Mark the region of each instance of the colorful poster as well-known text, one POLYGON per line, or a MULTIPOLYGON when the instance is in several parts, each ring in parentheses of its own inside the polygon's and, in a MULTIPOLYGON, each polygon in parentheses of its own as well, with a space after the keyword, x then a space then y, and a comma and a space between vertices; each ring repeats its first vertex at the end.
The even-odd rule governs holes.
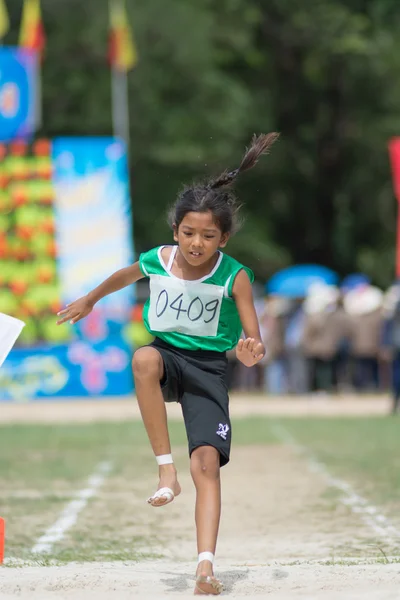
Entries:
POLYGON ((21 138, 31 136, 34 130, 37 107, 37 101, 38 59, 37 54, 20 48, 0 47, 0 141, 9 141, 17 137, 21 138))
POLYGON ((31 143, 19 140, 0 146, 0 311, 21 320, 26 324, 17 342, 21 347, 28 347, 40 344, 55 344, 64 343, 73 338, 73 332, 57 328, 53 316, 61 307, 60 288, 56 265, 55 223, 53 206, 55 199, 53 182, 52 147, 51 141, 44 139, 38 139, 31 143))
MULTIPOLYGON (((54 141, 53 148, 53 156, 55 171, 53 179, 56 193, 55 211, 57 226, 56 235, 58 250, 58 271, 61 284, 61 295, 64 301, 68 303, 80 297, 98 285, 115 271, 133 263, 131 212, 128 184, 126 151, 123 142, 108 138, 62 138, 54 141)), ((98 306, 105 312, 107 317, 123 322, 129 317, 133 301, 133 288, 126 288, 100 301, 98 306)))
POLYGON ((99 302, 88 317, 74 326, 67 324, 56 326, 56 313, 63 306, 88 292, 117 270, 133 263, 132 219, 131 215, 126 153, 123 143, 110 138, 61 138, 53 141, 39 140, 29 147, 22 141, 3 148, 4 159, 0 171, 0 206, 4 206, 0 221, 0 311, 23 320, 26 324, 17 343, 0 370, 0 401, 26 401, 48 397, 99 396, 130 394, 134 388, 130 364, 132 354, 130 329, 134 294, 134 285, 113 294, 99 302))

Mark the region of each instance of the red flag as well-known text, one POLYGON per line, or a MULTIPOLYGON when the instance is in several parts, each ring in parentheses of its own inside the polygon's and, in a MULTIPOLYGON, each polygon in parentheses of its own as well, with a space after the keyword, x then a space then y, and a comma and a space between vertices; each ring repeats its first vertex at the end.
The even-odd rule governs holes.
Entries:
POLYGON ((397 232, 396 255, 396 274, 397 278, 400 278, 400 137, 392 139, 389 143, 389 151, 391 162, 393 178, 393 185, 395 194, 398 201, 397 222, 397 232))

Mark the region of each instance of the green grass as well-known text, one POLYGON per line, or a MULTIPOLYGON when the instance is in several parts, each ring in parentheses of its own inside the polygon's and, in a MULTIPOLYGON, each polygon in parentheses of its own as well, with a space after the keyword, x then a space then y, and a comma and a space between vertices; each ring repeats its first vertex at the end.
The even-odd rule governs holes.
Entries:
MULTIPOLYGON (((64 562, 90 560, 115 560, 126 561, 158 556, 157 531, 146 528, 145 536, 140 534, 141 516, 131 513, 130 498, 136 493, 142 498, 148 489, 149 475, 154 473, 154 462, 143 426, 140 422, 71 425, 20 425, 0 427, 0 514, 7 519, 7 556, 28 560, 64 562), (51 557, 32 557, 30 550, 36 541, 57 518, 76 490, 82 489, 98 464, 104 460, 112 461, 113 469, 101 492, 80 515, 78 523, 54 549, 51 557)), ((268 446, 281 443, 274 432, 274 426, 279 423, 300 443, 309 448, 319 460, 326 464, 331 473, 351 483, 356 491, 378 506, 390 517, 398 519, 400 504, 400 423, 397 419, 381 418, 345 418, 270 419, 257 417, 233 421, 234 445, 265 445, 265 458, 268 460, 268 446)), ((182 423, 170 422, 170 430, 174 451, 179 460, 187 462, 186 437, 182 423)), ((321 500, 334 508, 338 501, 336 492, 328 489, 321 500)))
MULTIPOLYGON (((140 478, 154 471, 154 459, 151 455, 143 425, 139 422, 126 423, 69 425, 21 425, 0 427, 0 515, 6 519, 7 556, 25 559, 33 559, 29 551, 37 540, 58 517, 65 506, 71 499, 74 492, 86 487, 87 480, 102 460, 110 460, 113 466, 112 475, 105 480, 108 487, 116 492, 127 487, 125 482, 134 476, 140 478)), ((53 554, 53 558, 64 563, 73 560, 136 560, 144 556, 154 557, 156 553, 141 550, 145 540, 132 534, 126 541, 127 547, 121 549, 121 539, 115 535, 115 516, 104 514, 104 521, 100 528, 95 518, 84 527, 72 529, 53 554)), ((186 443, 185 433, 182 424, 171 422, 171 433, 178 446, 186 443)), ((80 525, 95 515, 87 508, 84 519, 80 516, 80 525)), ((91 502, 91 510, 96 509, 97 498, 91 502)), ((105 507, 98 507, 103 512, 105 507)))
POLYGON ((343 478, 353 484, 359 493, 366 495, 370 501, 383 505, 400 507, 400 420, 386 417, 375 417, 373 418, 346 418, 324 419, 320 418, 304 419, 283 419, 280 423, 298 442, 308 447, 320 461, 326 464, 331 473, 343 478))

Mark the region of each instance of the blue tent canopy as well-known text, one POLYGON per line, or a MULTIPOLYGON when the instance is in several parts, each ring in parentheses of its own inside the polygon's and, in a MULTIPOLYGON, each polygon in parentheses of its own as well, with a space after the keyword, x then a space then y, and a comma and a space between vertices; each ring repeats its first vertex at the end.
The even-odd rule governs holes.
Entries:
POLYGON ((370 280, 369 277, 362 273, 353 273, 346 276, 341 283, 341 287, 342 291, 349 291, 358 287, 370 284, 370 280))
POLYGON ((282 270, 273 275, 266 285, 266 293, 279 295, 287 297, 303 297, 307 295, 310 286, 315 283, 324 283, 330 285, 336 285, 339 279, 338 275, 330 269, 321 265, 311 264, 305 264, 301 265, 296 265, 282 270))

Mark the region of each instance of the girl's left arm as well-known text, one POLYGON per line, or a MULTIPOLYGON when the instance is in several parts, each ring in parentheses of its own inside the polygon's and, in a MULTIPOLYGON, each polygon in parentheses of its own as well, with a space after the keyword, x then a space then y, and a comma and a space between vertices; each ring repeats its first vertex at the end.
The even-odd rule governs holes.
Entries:
POLYGON ((232 291, 232 295, 237 307, 242 325, 246 338, 240 340, 236 349, 236 355, 239 360, 248 367, 252 366, 261 360, 265 354, 265 348, 262 342, 258 320, 254 304, 252 289, 248 275, 243 268, 237 275, 235 279, 232 291))

